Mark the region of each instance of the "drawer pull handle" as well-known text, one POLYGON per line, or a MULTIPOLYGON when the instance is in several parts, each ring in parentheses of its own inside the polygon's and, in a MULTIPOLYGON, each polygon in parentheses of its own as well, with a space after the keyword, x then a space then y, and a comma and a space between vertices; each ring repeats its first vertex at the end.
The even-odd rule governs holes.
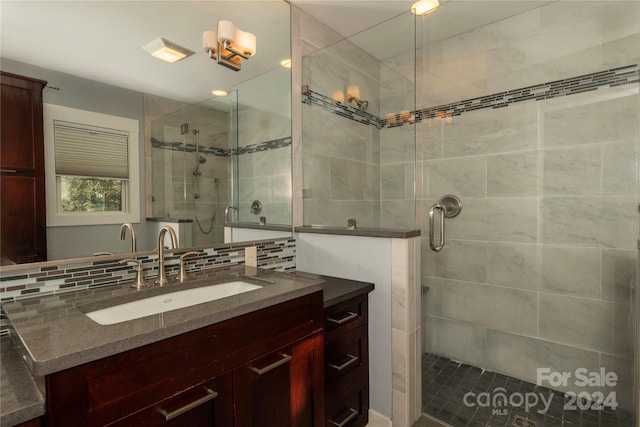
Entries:
POLYGON ((1 169, 0 172, 5 173, 17 173, 17 170, 11 169, 1 169))
POLYGON ((345 419, 340 422, 335 421, 330 419, 329 422, 335 426, 338 427, 343 427, 350 423, 353 420, 359 416, 359 412, 352 408, 349 408, 350 413, 345 419))
POLYGON ((293 358, 291 356, 284 353, 281 354, 282 358, 281 359, 269 365, 262 368, 258 368, 253 366, 250 368, 259 375, 262 375, 278 367, 290 362, 293 358))
POLYGON ((164 416, 166 421, 169 421, 199 406, 217 397, 218 393, 214 391, 207 387, 203 388, 208 394, 188 404, 173 411, 169 412, 165 410, 161 410, 162 415, 164 416))
POLYGON ((330 367, 335 369, 339 372, 345 369, 349 366, 355 363, 359 360, 358 356, 350 355, 352 354, 348 354, 345 356, 349 359, 347 361, 340 365, 338 365, 330 363, 329 365, 330 367))
POLYGON ((358 317, 358 313, 352 312, 347 312, 349 316, 342 317, 344 318, 337 319, 330 317, 327 318, 327 320, 338 325, 341 325, 350 321, 358 317))

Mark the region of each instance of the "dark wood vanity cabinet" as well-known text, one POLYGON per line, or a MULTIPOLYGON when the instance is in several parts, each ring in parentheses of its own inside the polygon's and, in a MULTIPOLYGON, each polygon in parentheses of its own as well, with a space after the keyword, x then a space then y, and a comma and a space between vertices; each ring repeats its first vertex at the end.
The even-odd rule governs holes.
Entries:
POLYGON ((317 292, 193 331, 46 376, 46 426, 158 426, 162 425, 243 427, 260 426, 324 426, 323 331, 322 292, 317 292))
POLYGON ((323 405, 318 401, 316 405, 309 397, 314 395, 323 396, 316 391, 317 385, 322 384, 322 369, 317 368, 322 365, 322 355, 323 335, 318 334, 308 339, 299 341, 246 364, 234 370, 235 392, 235 426, 285 427, 298 427, 320 425, 315 422, 323 416, 323 405))
POLYGON ((1 218, 0 226, 1 234, 1 254, 4 262, 23 263, 27 262, 46 261, 46 225, 43 120, 42 91, 46 82, 0 71, 0 122, 0 192, 1 218))
POLYGON ((325 308, 325 387, 326 391, 325 406, 326 427, 358 427, 365 426, 368 421, 369 397, 369 378, 368 371, 369 367, 368 346, 368 295, 364 294, 325 308))

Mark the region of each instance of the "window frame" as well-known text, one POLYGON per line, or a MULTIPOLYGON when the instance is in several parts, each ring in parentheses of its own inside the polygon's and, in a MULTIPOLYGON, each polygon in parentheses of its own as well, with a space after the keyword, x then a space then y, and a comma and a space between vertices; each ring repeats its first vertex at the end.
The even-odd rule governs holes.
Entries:
POLYGON ((45 103, 43 107, 44 119, 45 169, 47 226, 70 226, 119 224, 127 222, 134 223, 140 223, 140 164, 139 159, 140 139, 139 124, 138 120, 45 103), (128 158, 129 176, 124 189, 123 204, 124 211, 63 212, 58 209, 61 203, 55 161, 54 120, 70 122, 125 131, 129 133, 128 146, 128 158))

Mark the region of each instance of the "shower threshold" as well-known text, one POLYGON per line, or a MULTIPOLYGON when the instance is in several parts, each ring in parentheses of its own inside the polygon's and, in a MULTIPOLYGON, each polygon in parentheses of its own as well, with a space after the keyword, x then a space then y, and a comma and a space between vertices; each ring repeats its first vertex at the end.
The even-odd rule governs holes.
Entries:
POLYGON ((416 427, 429 427, 439 425, 433 421, 438 420, 453 427, 634 427, 634 417, 632 413, 624 410, 565 410, 565 398, 563 394, 535 384, 468 365, 435 354, 425 353, 423 357, 423 373, 422 408, 425 415, 416 423, 416 427), (547 413, 541 414, 537 411, 544 408, 542 401, 527 412, 523 404, 508 404, 498 407, 465 405, 465 395, 471 391, 475 397, 484 392, 494 396, 494 390, 500 387, 506 390, 506 395, 535 393, 551 402, 547 413))

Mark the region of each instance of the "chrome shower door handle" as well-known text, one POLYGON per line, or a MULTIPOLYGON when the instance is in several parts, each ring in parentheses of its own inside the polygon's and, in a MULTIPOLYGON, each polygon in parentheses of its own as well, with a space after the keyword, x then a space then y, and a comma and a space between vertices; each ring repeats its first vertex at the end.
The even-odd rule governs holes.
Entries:
POLYGON ((437 203, 432 205, 429 212, 429 241, 430 247, 434 252, 439 252, 443 249, 445 242, 445 208, 437 203), (437 246, 434 241, 435 229, 435 212, 438 211, 440 219, 440 232, 439 243, 437 246))

